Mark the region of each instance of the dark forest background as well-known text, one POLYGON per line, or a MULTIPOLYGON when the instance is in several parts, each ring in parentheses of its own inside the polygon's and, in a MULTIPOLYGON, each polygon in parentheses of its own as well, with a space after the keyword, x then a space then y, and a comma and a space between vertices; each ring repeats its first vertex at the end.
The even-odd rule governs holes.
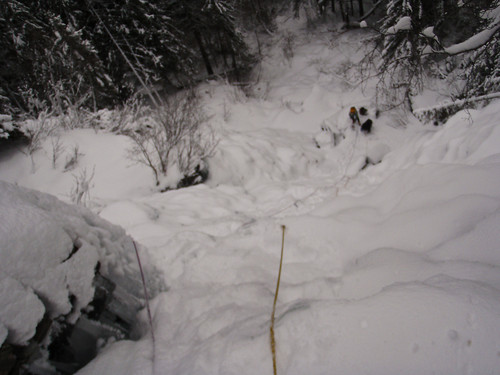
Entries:
POLYGON ((10 119, 37 114, 48 108, 60 114, 69 108, 85 108, 91 110, 122 105, 139 90, 146 93, 153 105, 167 93, 196 84, 200 80, 221 77, 230 81, 241 83, 248 79, 248 73, 258 63, 260 55, 249 48, 245 37, 272 34, 277 30, 277 16, 285 14, 299 16, 303 10, 315 16, 316 22, 336 21, 346 29, 367 25, 375 31, 374 53, 367 56, 363 64, 379 70, 381 92, 385 93, 388 101, 409 103, 418 89, 430 55, 437 62, 449 57, 444 46, 460 42, 484 30, 491 30, 489 37, 460 60, 460 68, 468 80, 463 96, 482 95, 498 91, 499 71, 498 20, 486 13, 498 7, 498 0, 220 0, 172 0, 154 1, 132 0, 3 0, 0 4, 0 114, 10 119), (395 31, 394 27, 404 16, 411 19, 411 29, 395 31), (433 26, 433 35, 423 31, 433 26), (376 64, 376 58, 381 58, 385 64, 376 64))

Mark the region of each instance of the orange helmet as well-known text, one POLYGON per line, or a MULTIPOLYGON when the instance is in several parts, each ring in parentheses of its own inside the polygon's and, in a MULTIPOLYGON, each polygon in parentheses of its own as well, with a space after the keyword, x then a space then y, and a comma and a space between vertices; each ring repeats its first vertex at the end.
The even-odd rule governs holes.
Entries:
POLYGON ((355 113, 356 111, 355 107, 351 107, 350 109, 350 113, 355 113))

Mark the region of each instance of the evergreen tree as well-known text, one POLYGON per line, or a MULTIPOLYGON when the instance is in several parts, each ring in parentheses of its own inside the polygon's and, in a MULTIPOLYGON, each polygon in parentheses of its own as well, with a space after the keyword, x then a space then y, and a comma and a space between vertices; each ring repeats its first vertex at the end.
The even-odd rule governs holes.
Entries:
MULTIPOLYGON (((329 0, 331 1, 323 0, 315 0, 312 2, 304 0, 292 0, 293 8, 296 18, 298 15, 301 7, 314 7, 318 15, 322 15, 326 14, 328 9, 330 7, 332 13, 335 14, 337 7, 339 11, 343 22, 349 24, 351 17, 355 16, 355 7, 353 0, 329 0), (331 6, 328 7, 328 3, 331 6)), ((364 12, 363 0, 357 0, 357 15, 362 16, 364 12)))
POLYGON ((49 107, 63 111, 69 106, 83 106, 95 109, 124 102, 140 85, 148 87, 159 83, 163 84, 184 85, 198 74, 197 69, 203 62, 209 75, 216 73, 232 73, 237 79, 243 68, 247 67, 251 60, 242 36, 238 31, 235 20, 234 0, 175 0, 156 2, 137 0, 85 0, 81 2, 60 0, 5 0, 0 3, 0 113, 17 113, 49 107))
POLYGON ((470 97, 483 95, 500 92, 500 41, 498 35, 478 50, 473 52, 465 61, 465 66, 464 75, 467 81, 461 97, 470 97))
POLYGON ((421 59, 421 50, 424 43, 420 32, 427 19, 422 0, 390 0, 387 5, 385 17, 382 21, 381 31, 383 36, 382 62, 379 68, 380 79, 377 88, 379 94, 392 105, 399 105, 404 103, 411 108, 411 96, 417 93, 421 87, 422 64, 421 59))
POLYGON ((90 12, 90 18, 87 22, 84 30, 92 40, 113 82, 119 87, 121 100, 125 99, 140 85, 139 78, 147 85, 160 81, 167 82, 176 74, 191 75, 193 54, 191 49, 184 44, 183 35, 174 25, 172 6, 167 2, 154 3, 137 0, 99 1, 86 4, 90 12))
POLYGON ((394 106, 405 102, 411 109, 411 97, 422 89, 422 77, 425 59, 441 54, 463 54, 472 49, 477 50, 467 62, 466 72, 468 81, 465 91, 483 93, 496 87, 494 78, 489 81, 488 77, 498 74, 498 62, 496 57, 498 50, 498 37, 493 38, 485 45, 473 43, 469 49, 465 48, 451 49, 443 46, 462 41, 482 31, 491 29, 493 34, 500 29, 497 19, 492 20, 485 16, 487 10, 498 9, 498 0, 492 2, 483 0, 474 1, 444 0, 435 1, 427 0, 391 0, 387 3, 386 14, 382 21, 381 31, 383 36, 381 41, 383 46, 382 63, 379 67, 379 76, 378 93, 394 106), (485 84, 480 82, 490 82, 485 84))
POLYGON ((63 15, 68 12, 69 2, 54 2, 5 0, 1 5, 0 27, 2 31, 0 44, 3 52, 0 56, 0 85, 7 99, 0 110, 4 112, 35 111, 49 106, 62 108, 76 102, 95 106, 99 100, 107 101, 116 95, 107 77, 105 68, 101 62, 91 41, 84 37, 75 17, 63 19, 63 15))
POLYGON ((280 9, 291 0, 234 0, 234 7, 236 11, 239 24, 243 26, 248 30, 262 29, 269 33, 273 32, 276 28, 275 19, 280 9))
POLYGON ((475 31, 477 33, 488 29, 497 30, 493 37, 477 49, 469 53, 463 63, 466 84, 462 93, 461 97, 470 97, 483 95, 500 92, 500 37, 498 33, 500 21, 495 13, 499 11, 500 1, 496 0, 482 9, 481 15, 483 16, 478 23, 478 26, 475 31), (493 10, 493 13, 488 12, 493 10))
POLYGON ((223 0, 180 0, 175 2, 175 10, 173 17, 179 30, 183 32, 187 44, 196 46, 198 52, 198 61, 202 62, 208 75, 233 73, 231 75, 238 79, 241 72, 247 68, 251 59, 242 35, 237 29, 235 19, 235 9, 231 1, 223 0))

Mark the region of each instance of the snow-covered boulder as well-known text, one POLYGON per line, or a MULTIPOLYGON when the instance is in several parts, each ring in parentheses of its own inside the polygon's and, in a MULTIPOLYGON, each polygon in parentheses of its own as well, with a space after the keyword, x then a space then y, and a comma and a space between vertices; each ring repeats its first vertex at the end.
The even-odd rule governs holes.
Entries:
MULTIPOLYGON (((112 324, 108 315, 118 316, 120 321, 127 321, 127 327, 120 326, 121 336, 127 336, 126 329, 130 329, 136 313, 143 304, 143 289, 133 241, 123 229, 107 222, 85 208, 66 204, 52 196, 0 181, 0 297, 2 301, 0 308, 0 337, 5 345, 27 345, 33 340, 39 324, 45 316, 52 326, 48 338, 37 338, 44 349, 58 340, 55 331, 74 331, 83 314, 86 320, 90 314, 96 322, 101 318, 95 309, 108 310, 107 323, 112 324), (105 306, 120 293, 119 302, 114 301, 113 305, 120 305, 120 309, 105 306), (98 305, 97 296, 104 302, 98 305)), ((150 282, 149 288, 153 294, 160 288, 160 283, 155 284, 155 272, 141 248, 150 282)))
POLYGON ((24 286, 16 280, 9 277, 5 277, 0 280, 0 295, 2 298, 2 303, 0 306, 0 321, 2 322, 5 338, 11 343, 21 345, 26 344, 29 339, 34 336, 38 323, 42 320, 45 310, 44 305, 32 290, 24 286))

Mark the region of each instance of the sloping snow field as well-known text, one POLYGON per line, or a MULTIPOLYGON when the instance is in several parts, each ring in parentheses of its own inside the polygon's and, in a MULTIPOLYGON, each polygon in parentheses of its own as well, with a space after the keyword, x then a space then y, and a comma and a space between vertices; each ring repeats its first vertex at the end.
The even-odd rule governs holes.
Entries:
POLYGON ((146 249, 163 276, 167 289, 151 301, 155 339, 154 344, 144 311, 139 314, 145 331, 141 340, 110 343, 79 375, 102 374, 272 374, 269 328, 280 257, 283 225, 285 229, 283 268, 276 313, 276 332, 278 374, 499 374, 500 359, 500 101, 494 101, 483 109, 459 112, 440 128, 394 112, 375 117, 373 90, 351 83, 342 75, 343 67, 355 64, 361 57, 367 34, 362 30, 336 35, 326 31, 307 32, 291 22, 283 26, 296 33, 294 55, 290 61, 283 57, 278 36, 261 66, 259 84, 253 88, 255 95, 247 99, 238 89, 217 82, 202 86, 206 109, 220 141, 209 163, 211 176, 205 184, 166 193, 155 193, 153 177, 146 167, 134 164, 126 157, 129 139, 100 131, 74 130, 60 135, 68 150, 77 143, 82 154, 77 171, 63 173, 61 165, 52 169, 49 140, 34 156, 35 169, 28 156, 14 151, 0 159, 0 179, 50 193, 68 202, 75 173, 96 169, 87 204, 107 220, 122 227, 146 249), (372 135, 351 129, 348 111, 350 106, 365 106, 374 124, 372 135), (367 157, 374 163, 364 168, 367 157))

